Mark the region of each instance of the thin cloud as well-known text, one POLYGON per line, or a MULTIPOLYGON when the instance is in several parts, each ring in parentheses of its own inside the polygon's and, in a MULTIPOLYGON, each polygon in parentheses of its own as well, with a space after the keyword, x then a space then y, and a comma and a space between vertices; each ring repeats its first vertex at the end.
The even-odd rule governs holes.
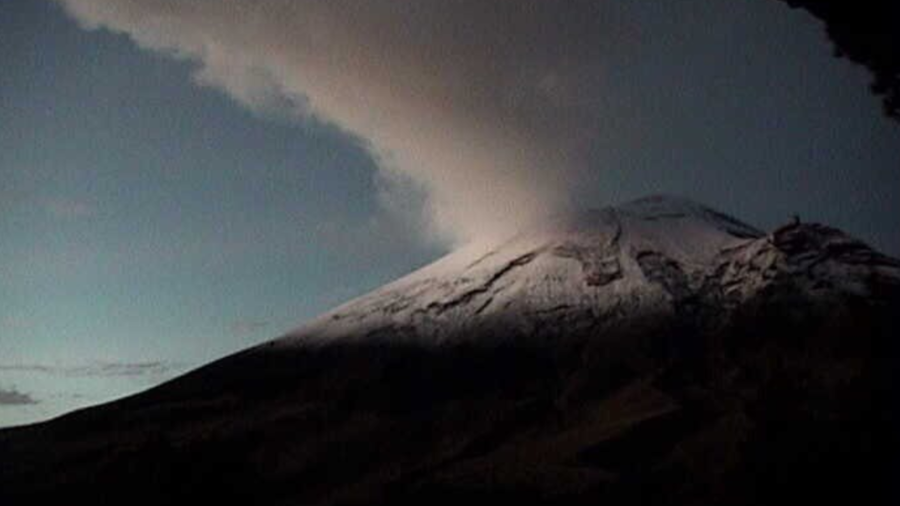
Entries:
POLYGON ((20 331, 32 329, 36 326, 36 321, 32 319, 14 315, 0 319, 0 328, 9 331, 20 331))
POLYGON ((97 207, 92 203, 87 201, 61 198, 48 198, 43 201, 42 205, 45 211, 52 217, 65 220, 70 219, 80 219, 92 217, 97 214, 97 207))
POLYGON ((29 395, 13 389, 11 390, 0 388, 0 406, 10 406, 31 405, 36 404, 39 402, 29 395))
POLYGON ((269 322, 260 320, 243 320, 234 322, 229 327, 232 334, 239 335, 247 335, 266 328, 269 326, 269 322))
POLYGON ((12 364, 0 364, 0 372, 29 372, 68 377, 125 377, 148 376, 162 376, 184 368, 184 364, 172 362, 156 361, 148 362, 99 362, 83 365, 12 364))

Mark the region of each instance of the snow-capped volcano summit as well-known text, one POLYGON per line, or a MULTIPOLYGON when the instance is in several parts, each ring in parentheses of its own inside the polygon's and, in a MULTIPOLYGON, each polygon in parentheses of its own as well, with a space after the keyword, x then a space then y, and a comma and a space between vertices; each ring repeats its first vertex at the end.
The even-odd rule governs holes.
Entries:
MULTIPOLYGON (((815 234, 816 227, 794 223, 771 235, 690 200, 666 196, 653 196, 617 206, 558 219, 535 229, 526 230, 494 247, 475 246, 461 249, 409 275, 339 307, 272 344, 279 346, 292 346, 342 340, 406 340, 434 344, 475 338, 504 339, 547 338, 534 332, 551 324, 562 334, 620 317, 634 318, 642 314, 677 311, 686 303, 722 301, 727 295, 748 297, 772 281, 780 270, 786 275, 792 256, 810 256, 826 264, 811 274, 820 285, 834 276, 829 268, 855 271, 849 278, 837 280, 850 289, 872 273, 900 278, 899 264, 874 254, 840 267, 834 265, 848 259, 829 256, 834 244, 820 250, 817 243, 797 255, 783 248, 792 236, 815 234)), ((866 246, 836 231, 831 239, 847 250, 869 250, 866 246)))
POLYGON ((895 460, 898 312, 900 308, 900 263, 831 227, 794 221, 767 233, 688 200, 653 196, 616 207, 569 216, 518 234, 492 247, 468 247, 340 307, 279 338, 208 365, 142 394, 33 426, 0 431, 0 504, 94 504, 100 490, 110 503, 147 504, 458 504, 470 501, 511 501, 520 505, 583 504, 766 504, 788 501, 880 504, 892 483, 887 462, 895 460))

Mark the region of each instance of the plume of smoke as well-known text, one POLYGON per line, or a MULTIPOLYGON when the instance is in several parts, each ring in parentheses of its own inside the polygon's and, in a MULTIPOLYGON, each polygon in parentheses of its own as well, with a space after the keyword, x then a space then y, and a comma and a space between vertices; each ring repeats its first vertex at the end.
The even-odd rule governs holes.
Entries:
MULTIPOLYGON (((130 35, 140 46, 199 63, 196 78, 200 84, 222 88, 237 100, 254 108, 289 107, 292 114, 332 123, 361 140, 377 160, 386 181, 410 181, 426 190, 426 220, 437 235, 459 243, 486 240, 566 210, 570 188, 585 164, 588 141, 599 114, 589 100, 600 76, 599 57, 609 30, 595 0, 552 2, 544 0, 121 0, 56 0, 88 29, 104 28, 130 35)), ((387 185, 389 195, 405 185, 387 185)))

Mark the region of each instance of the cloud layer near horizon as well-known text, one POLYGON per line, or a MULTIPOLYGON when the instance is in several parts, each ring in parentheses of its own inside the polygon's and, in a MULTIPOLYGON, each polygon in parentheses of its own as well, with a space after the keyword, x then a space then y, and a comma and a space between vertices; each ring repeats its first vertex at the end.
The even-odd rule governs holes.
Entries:
POLYGON ((425 191, 426 222, 437 236, 458 243, 487 240, 566 209, 570 188, 584 169, 590 137, 602 114, 595 102, 603 50, 615 35, 597 1, 577 0, 562 3, 539 0, 329 0, 56 0, 87 28, 104 28, 130 35, 140 46, 198 63, 196 78, 199 83, 220 88, 247 106, 332 123, 360 139, 378 161, 389 205, 405 208, 403 191, 416 187, 425 191))
POLYGON ((48 374, 69 377, 121 377, 144 376, 162 376, 184 368, 186 364, 159 361, 141 362, 101 362, 84 365, 55 365, 22 363, 0 364, 0 372, 28 372, 48 374))
POLYGON ((37 403, 37 401, 27 394, 22 393, 14 389, 8 389, 0 388, 0 407, 5 406, 31 405, 37 403))

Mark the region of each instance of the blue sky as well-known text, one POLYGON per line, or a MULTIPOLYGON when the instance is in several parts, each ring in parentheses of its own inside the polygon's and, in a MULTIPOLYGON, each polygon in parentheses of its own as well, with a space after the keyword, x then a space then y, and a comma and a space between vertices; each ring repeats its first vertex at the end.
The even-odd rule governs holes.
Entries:
POLYGON ((0 60, 6 70, 0 76, 0 280, 0 389, 17 389, 35 398, 36 405, 0 406, 0 425, 41 417, 144 387, 169 375, 274 336, 332 306, 428 261, 436 255, 435 248, 395 230, 379 216, 372 161, 355 141, 322 126, 303 125, 253 114, 220 92, 191 85, 190 67, 138 49, 123 36, 84 32, 49 2, 13 1, 0 6, 0 60), (102 364, 137 364, 160 361, 174 366, 151 375, 79 374, 71 370, 102 364), (59 368, 53 373, 11 367, 22 365, 59 368))
MULTIPOLYGON (((385 180, 366 138, 324 118, 296 118, 287 110, 249 108, 223 87, 196 85, 197 63, 138 48, 127 35, 84 30, 51 1, 5 0, 0 8, 0 363, 0 426, 37 420, 137 391, 208 361, 278 335, 338 303, 429 262, 448 248, 416 226, 422 194, 403 195, 400 213, 385 209, 385 180)), ((728 8, 693 0, 694 10, 638 1, 617 9, 611 23, 622 28, 618 44, 602 51, 603 80, 592 92, 604 111, 603 120, 591 122, 588 168, 578 173, 577 190, 566 195, 579 206, 594 207, 659 192, 688 196, 767 229, 794 215, 839 226, 892 254, 900 255, 900 128, 882 117, 877 99, 868 94, 866 71, 834 57, 819 24, 774 2, 736 0, 728 8)))

